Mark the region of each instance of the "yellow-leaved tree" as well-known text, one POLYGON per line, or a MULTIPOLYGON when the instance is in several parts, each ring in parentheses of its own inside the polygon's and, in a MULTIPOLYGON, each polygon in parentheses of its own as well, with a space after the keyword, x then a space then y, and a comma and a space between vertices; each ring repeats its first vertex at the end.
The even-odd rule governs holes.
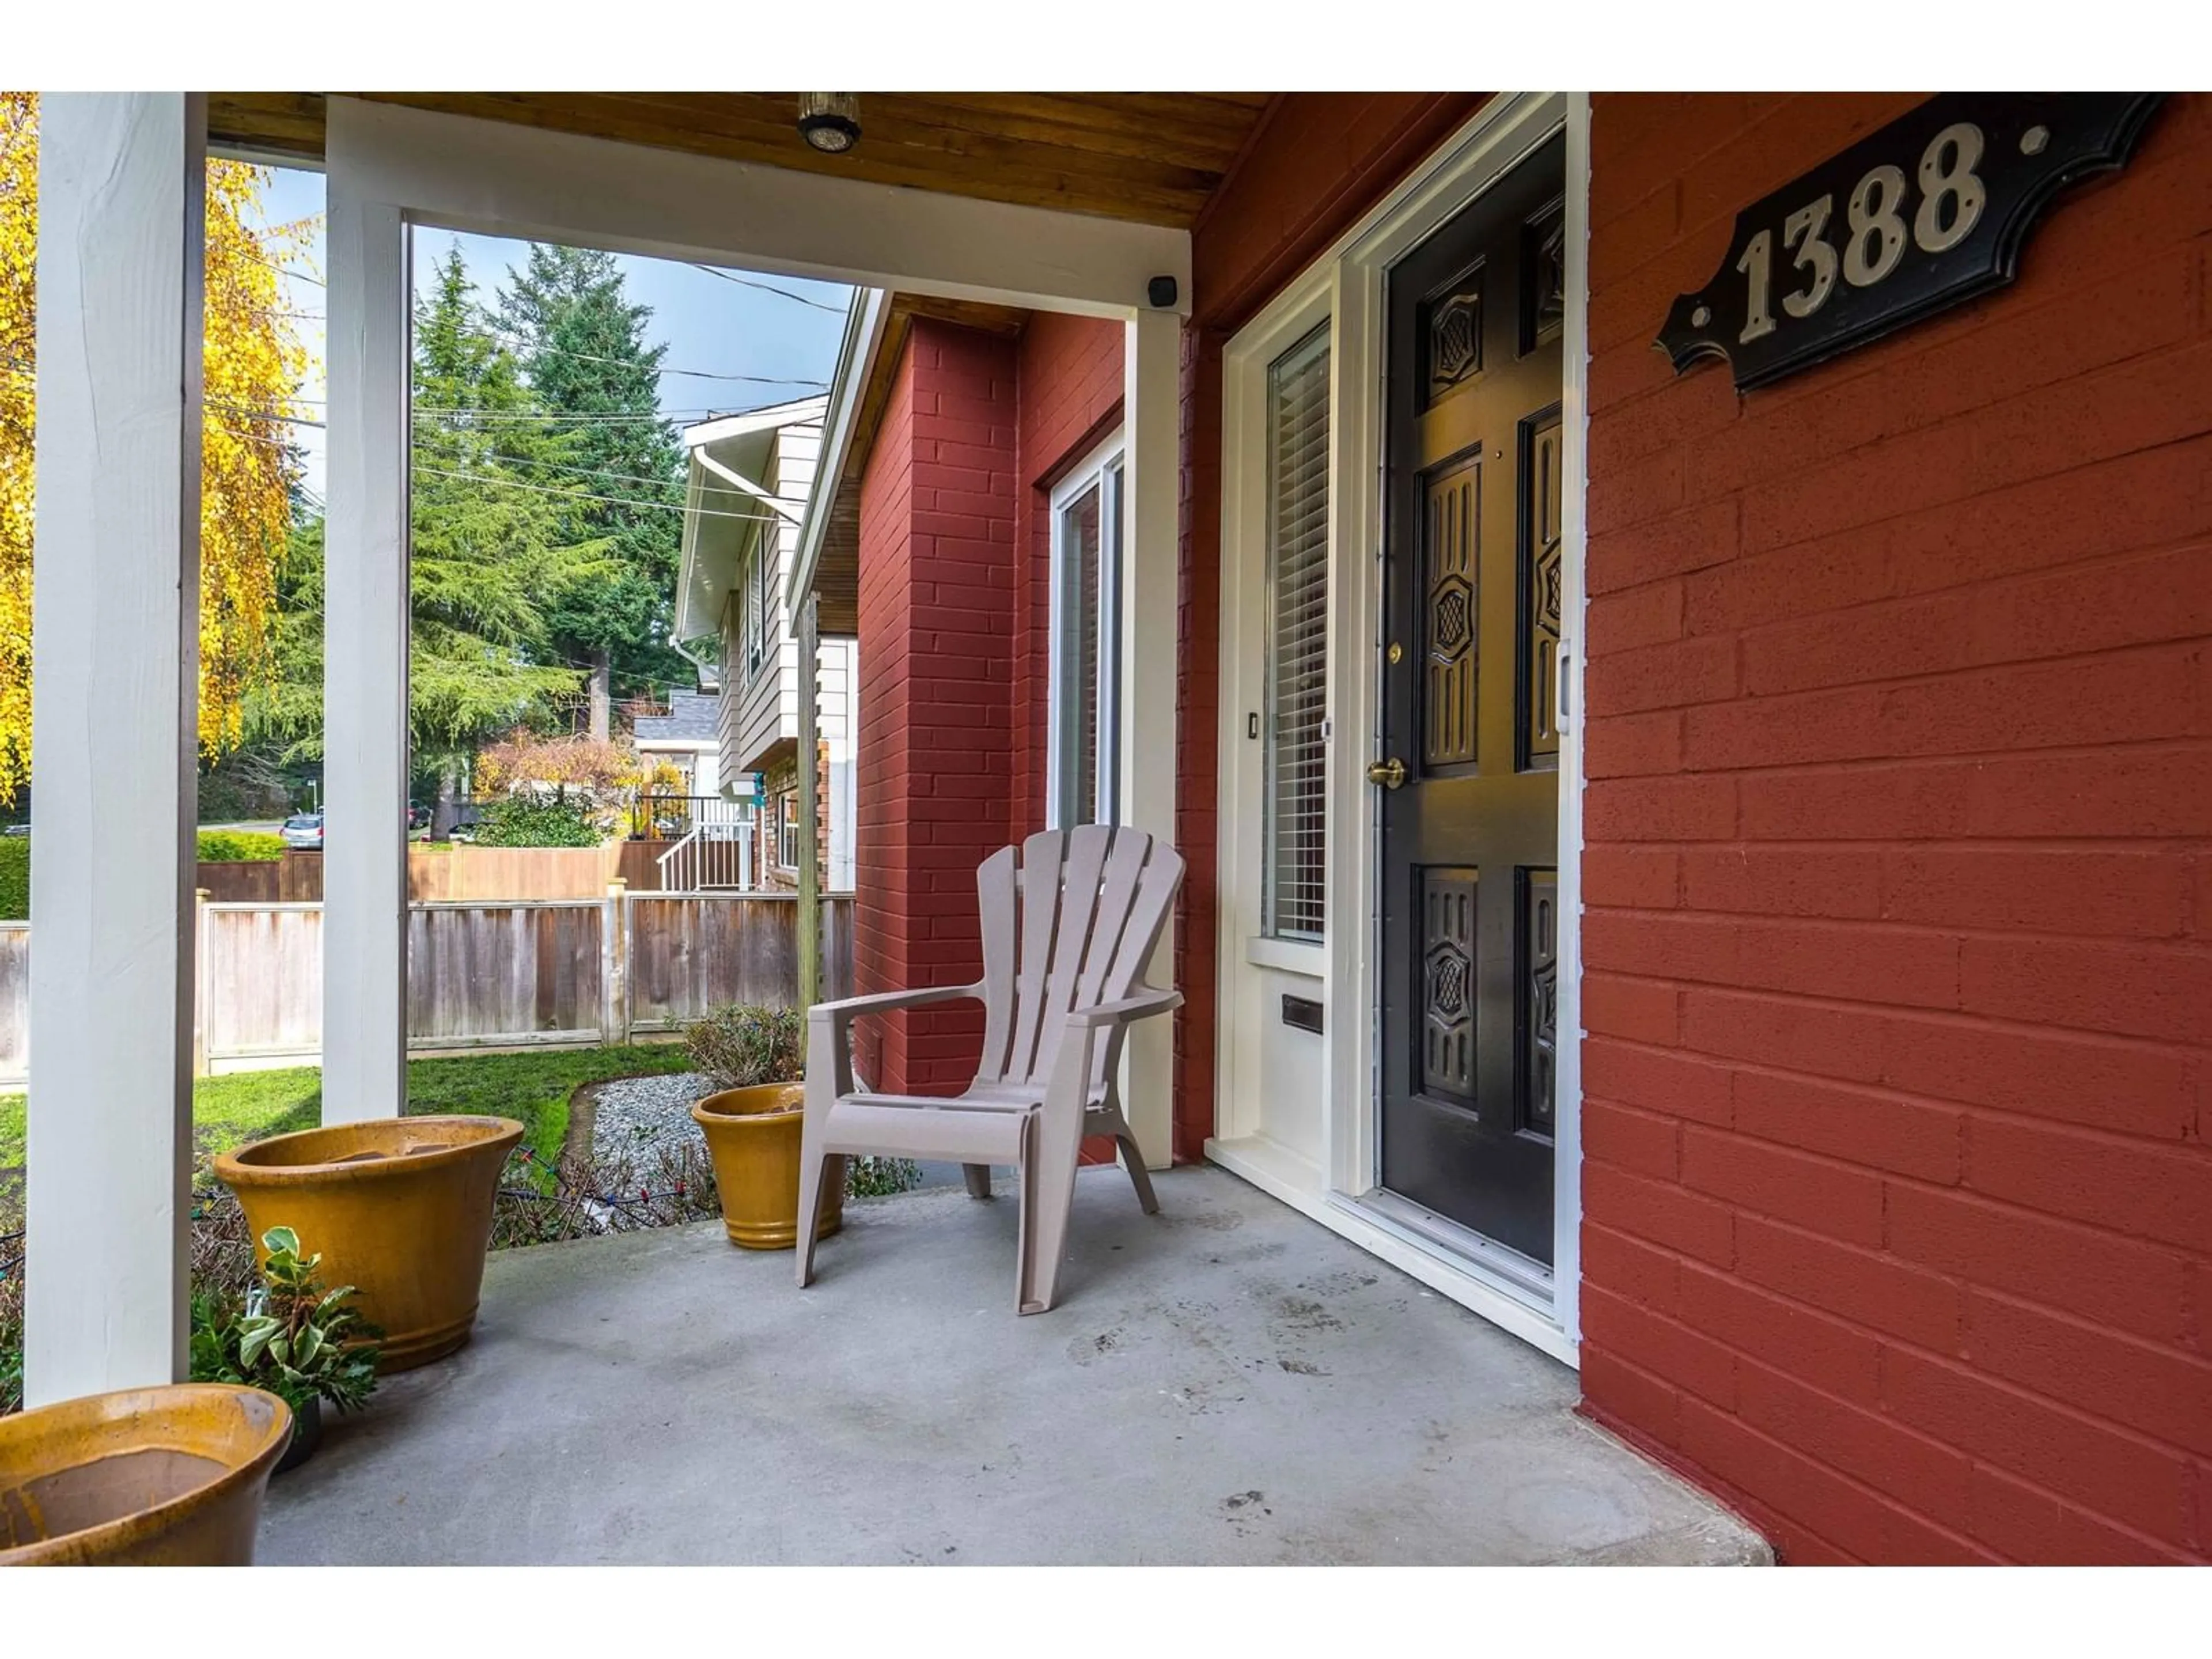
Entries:
MULTIPOLYGON (((246 691, 268 674, 278 572, 285 551, 295 465, 288 423, 307 362, 279 291, 278 269, 301 258, 301 226, 259 227, 255 222, 268 171, 235 161, 210 161, 207 174, 202 503, 199 743, 210 758, 237 744, 246 691)), ((0 92, 0 802, 10 801, 28 778, 30 759, 37 199, 37 94, 0 92)))

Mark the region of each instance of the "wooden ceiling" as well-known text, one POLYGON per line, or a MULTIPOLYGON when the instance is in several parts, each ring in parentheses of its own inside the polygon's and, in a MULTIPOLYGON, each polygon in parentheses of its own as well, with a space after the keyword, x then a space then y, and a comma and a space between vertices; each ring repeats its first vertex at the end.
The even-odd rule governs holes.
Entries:
MULTIPOLYGON (((844 156, 828 156, 810 148, 796 131, 797 93, 361 93, 365 99, 830 175, 1187 229, 1252 136, 1273 94, 1256 93, 1133 94, 860 94, 863 139, 844 156)), ((223 147, 310 159, 323 155, 324 93, 221 93, 210 94, 210 140, 223 147)))

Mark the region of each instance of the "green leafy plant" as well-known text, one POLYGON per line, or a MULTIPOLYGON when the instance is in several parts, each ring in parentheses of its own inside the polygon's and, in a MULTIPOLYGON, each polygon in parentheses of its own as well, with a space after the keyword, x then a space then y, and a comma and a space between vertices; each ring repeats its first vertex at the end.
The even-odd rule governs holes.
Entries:
POLYGON ((282 860, 287 847, 280 835, 251 831, 203 830, 198 833, 198 860, 206 862, 261 862, 282 860))
POLYGON ((803 1080, 805 1019, 799 1010, 754 1005, 731 1005, 714 1010, 687 1028, 684 1042, 694 1065, 720 1088, 730 1089, 803 1080))
POLYGON ((488 805, 473 835, 477 845, 502 847, 595 847, 603 838, 587 805, 576 801, 514 794, 488 805))
POLYGON ((360 1409, 375 1386, 378 1331, 360 1317, 350 1285, 324 1291, 319 1284, 319 1255, 302 1255, 295 1231, 279 1226, 264 1234, 261 1243, 268 1253, 258 1288, 247 1292, 242 1305, 219 1291, 201 1291, 193 1296, 191 1360, 192 1379, 248 1384, 277 1394, 298 1411, 313 1401, 325 1401, 342 1413, 360 1409))

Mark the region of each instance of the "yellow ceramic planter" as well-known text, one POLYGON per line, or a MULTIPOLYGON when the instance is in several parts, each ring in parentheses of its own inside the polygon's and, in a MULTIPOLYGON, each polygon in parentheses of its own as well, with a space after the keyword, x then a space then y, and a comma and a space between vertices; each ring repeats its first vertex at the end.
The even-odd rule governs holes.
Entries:
POLYGON ((0 1419, 0 1565, 244 1565, 251 1563, 261 1504, 270 1474, 291 1439, 292 1413, 279 1397, 252 1388, 213 1383, 175 1385, 85 1396, 0 1419))
POLYGON ((303 1253, 321 1253, 324 1283, 356 1285, 362 1316, 383 1329, 380 1371, 402 1371, 445 1357, 465 1344, 477 1314, 496 1188, 506 1158, 524 1136, 524 1125, 513 1120, 459 1115, 380 1119, 297 1133, 252 1144, 216 1159, 216 1172, 239 1197, 256 1243, 270 1229, 283 1225, 296 1231, 303 1253))
MULTIPOLYGON (((733 1243, 756 1250, 793 1249, 796 1240, 804 1087, 796 1084, 776 1084, 721 1091, 696 1102, 691 1115, 704 1133, 714 1171, 727 1236, 733 1243)), ((842 1178, 824 1181, 819 1209, 818 1237, 834 1234, 842 1226, 842 1178)))

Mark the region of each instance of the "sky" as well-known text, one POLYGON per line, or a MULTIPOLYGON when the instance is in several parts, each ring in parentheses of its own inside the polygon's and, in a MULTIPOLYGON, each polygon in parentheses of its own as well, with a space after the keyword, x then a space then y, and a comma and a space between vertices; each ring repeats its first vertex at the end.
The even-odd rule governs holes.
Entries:
MULTIPOLYGON (((632 301, 652 307, 647 338, 668 343, 660 386, 660 406, 679 426, 718 412, 811 395, 833 373, 851 289, 842 285, 781 276, 764 277, 732 271, 784 293, 739 283, 705 269, 664 260, 617 255, 632 301), (704 374, 799 378, 774 383, 702 378, 704 374)), ((322 419, 326 392, 323 380, 325 288, 322 240, 323 174, 278 168, 261 204, 264 222, 271 225, 315 216, 313 238, 292 266, 308 275, 283 275, 283 302, 313 361, 309 380, 301 386, 302 415, 322 419)), ((526 263, 527 243, 435 229, 416 231, 414 265, 417 293, 428 293, 435 265, 456 243, 477 285, 477 302, 489 306, 508 270, 526 263)), ((307 454, 307 486, 319 501, 325 495, 325 434, 304 426, 297 430, 307 454)))

